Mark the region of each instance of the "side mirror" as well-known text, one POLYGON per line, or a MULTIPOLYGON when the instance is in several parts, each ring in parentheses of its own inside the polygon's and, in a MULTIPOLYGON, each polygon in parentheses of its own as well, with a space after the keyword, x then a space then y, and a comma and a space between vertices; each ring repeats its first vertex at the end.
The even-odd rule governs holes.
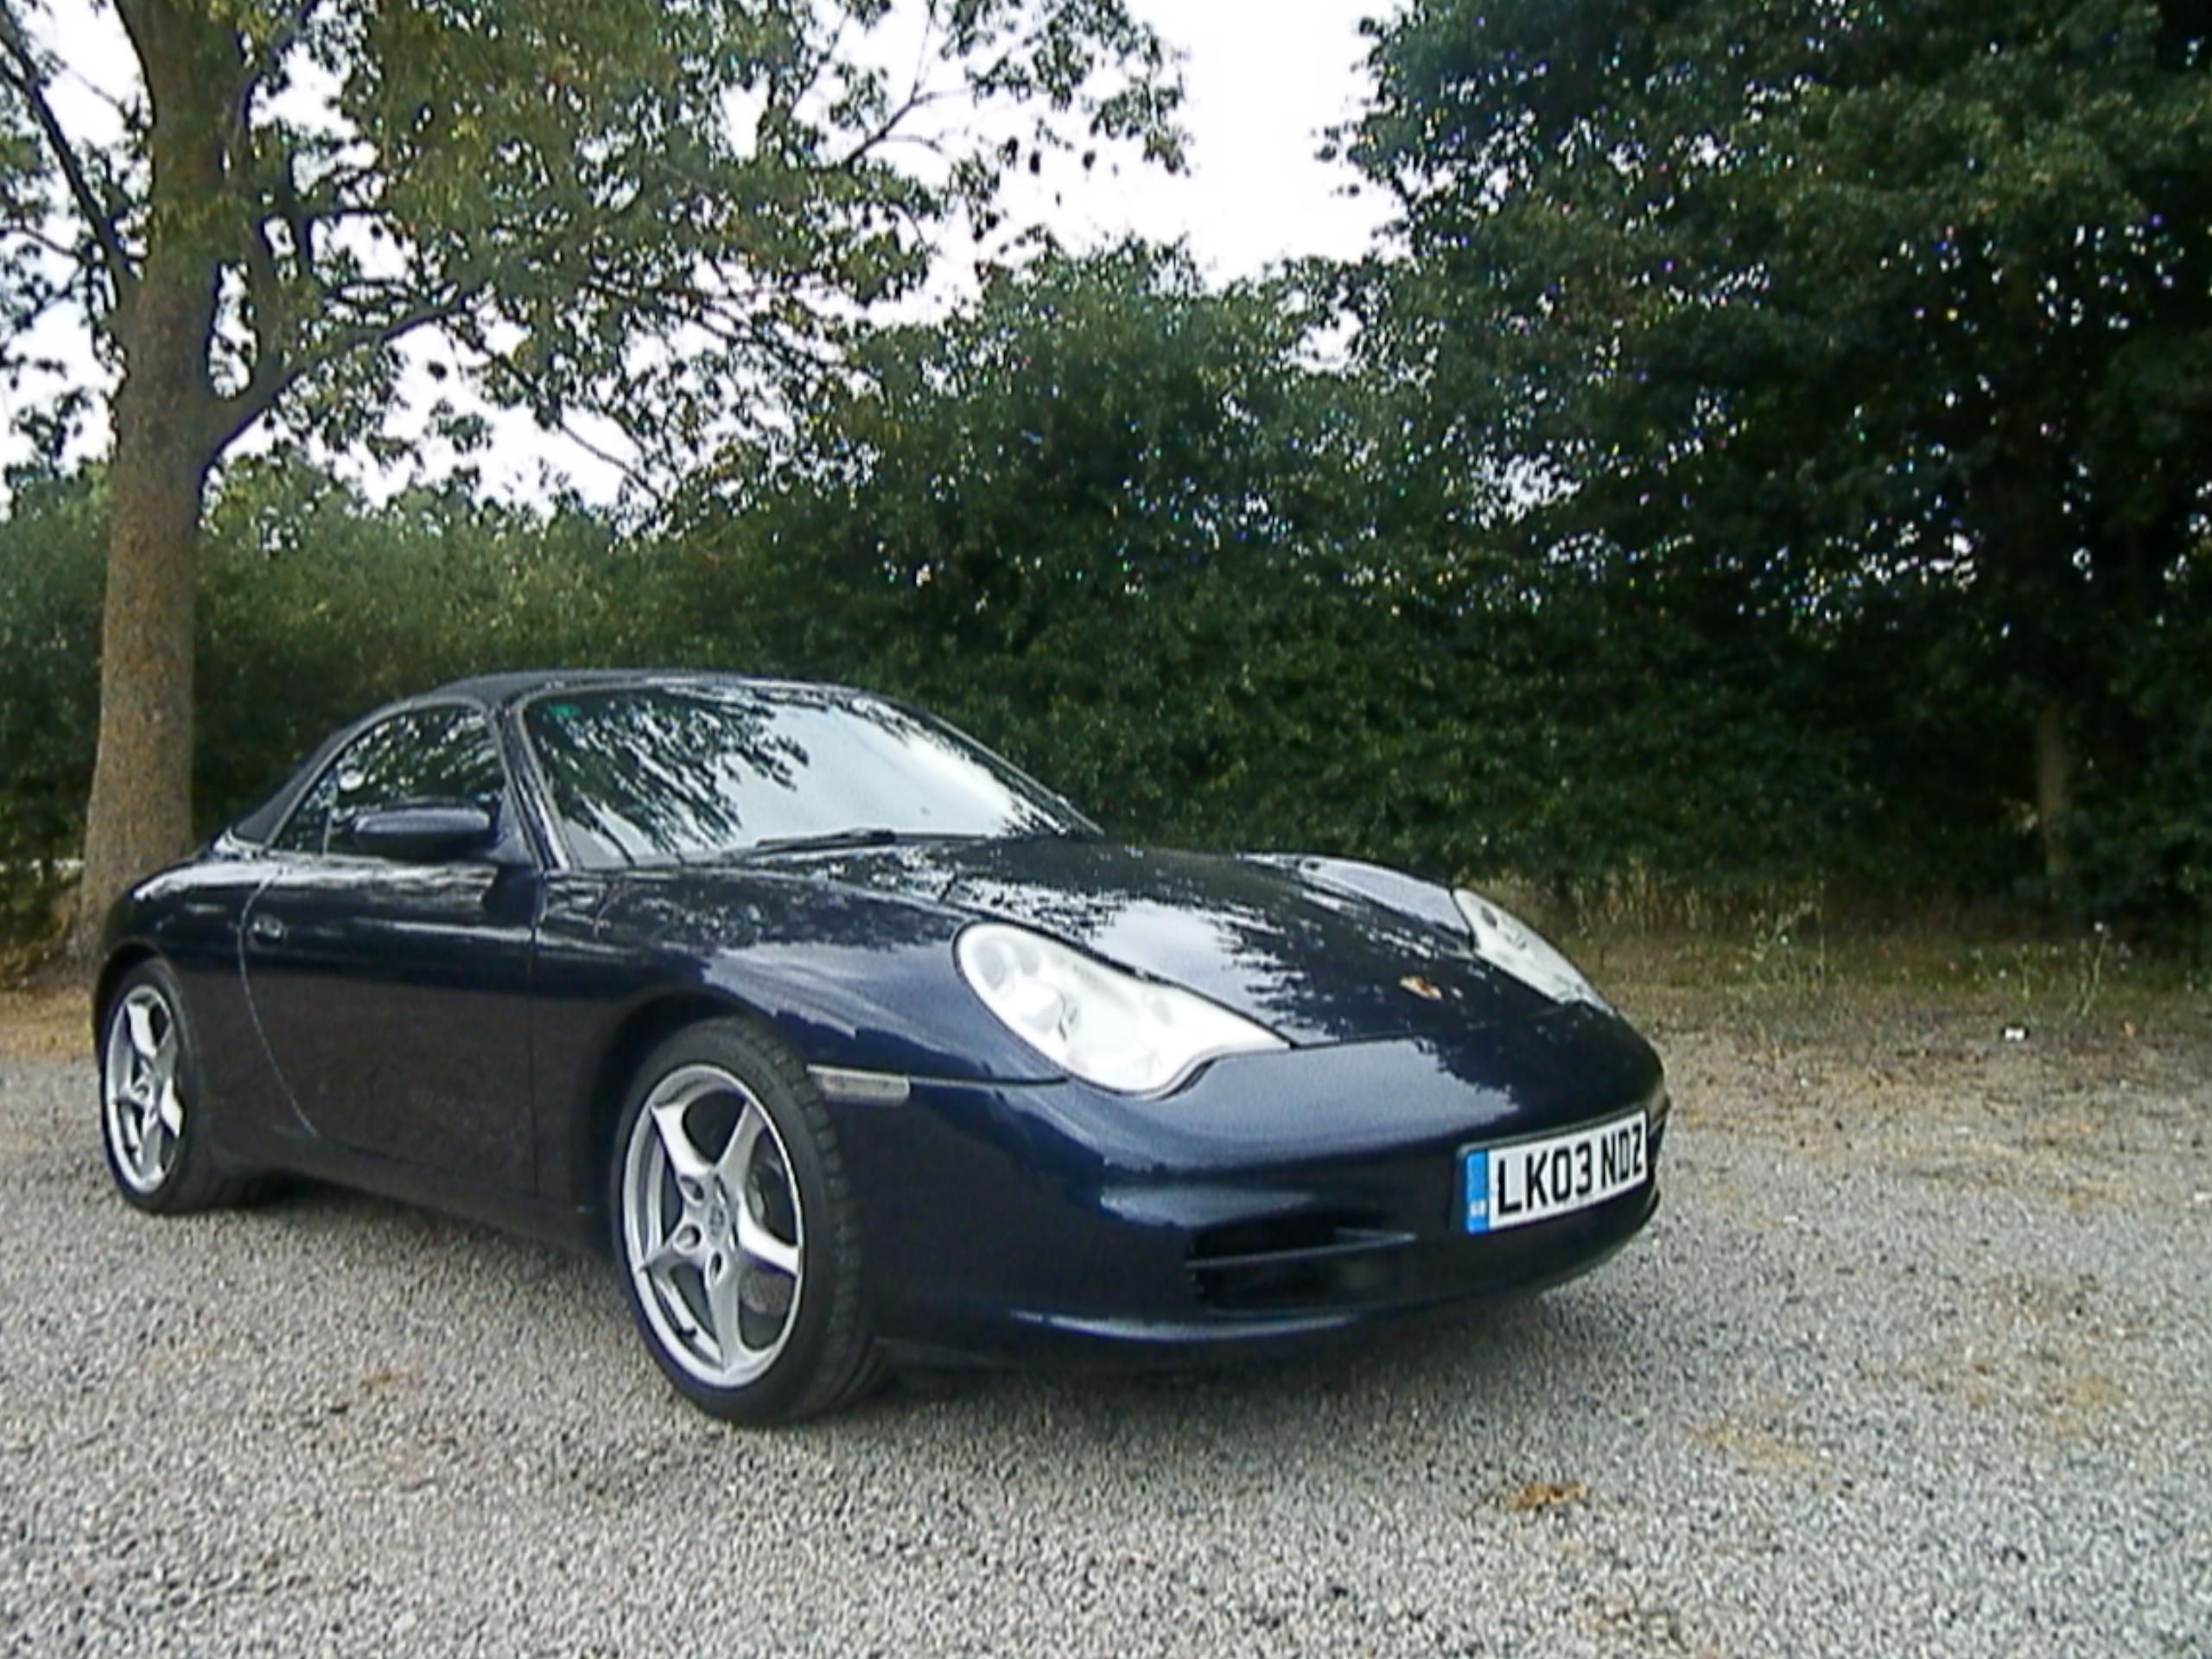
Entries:
POLYGON ((345 832, 349 850, 402 861, 428 863, 454 861, 489 854, 499 838, 496 815, 475 803, 455 802, 408 805, 368 810, 354 818, 345 832))

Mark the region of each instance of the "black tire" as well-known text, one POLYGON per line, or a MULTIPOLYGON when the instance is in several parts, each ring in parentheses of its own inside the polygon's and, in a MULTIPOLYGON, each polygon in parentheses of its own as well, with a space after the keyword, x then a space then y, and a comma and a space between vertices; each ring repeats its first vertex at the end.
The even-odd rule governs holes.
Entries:
POLYGON ((852 1402, 877 1381, 881 1370, 865 1318, 861 1228, 843 1160, 819 1090, 798 1056, 749 1021, 726 1018, 691 1026, 663 1040, 642 1063, 627 1091, 608 1158, 607 1211, 617 1281, 648 1351, 677 1389, 706 1413, 753 1426, 798 1421, 852 1402), (728 1254, 731 1303, 767 1329, 783 1274, 739 1248, 741 1205, 754 1236, 794 1254, 798 1264, 761 1369, 728 1382, 707 1374, 729 1363, 754 1363, 714 1335, 706 1262, 674 1263, 660 1275, 639 1262, 690 1230, 689 1243, 721 1271, 728 1254), (652 1103, 684 1123, 687 1150, 711 1158, 715 1175, 696 1209, 682 1189, 677 1159, 659 1127, 644 1122, 652 1103), (747 1107, 756 1106, 774 1134, 754 1130, 746 1154, 731 1150, 748 1122, 747 1107), (733 1192, 724 1166, 735 1155, 748 1165, 733 1192), (711 1142, 727 1117, 719 1147, 690 1142, 692 1126, 703 1116, 698 1130, 711 1142), (675 1224, 664 1226, 670 1201, 680 1206, 675 1224), (717 1085, 716 1076, 735 1081, 735 1091, 717 1085))
POLYGON ((166 963, 153 958, 134 966, 121 979, 102 1014, 99 1044, 101 1141, 109 1171, 120 1196, 137 1208, 150 1214, 175 1215, 246 1202, 264 1185, 259 1175, 226 1162, 210 1116, 194 1036, 179 983, 166 963), (127 1091, 145 1081, 141 1055, 130 1025, 135 1008, 144 1013, 158 1050, 166 1042, 175 1046, 166 1070, 178 1122, 173 1129, 158 1109, 150 1114, 134 1104, 127 1091), (137 1157, 151 1123, 158 1145, 150 1161, 137 1157), (137 1136, 131 1135, 134 1114, 137 1119, 137 1136), (118 1081, 126 1092, 111 1090, 118 1081))

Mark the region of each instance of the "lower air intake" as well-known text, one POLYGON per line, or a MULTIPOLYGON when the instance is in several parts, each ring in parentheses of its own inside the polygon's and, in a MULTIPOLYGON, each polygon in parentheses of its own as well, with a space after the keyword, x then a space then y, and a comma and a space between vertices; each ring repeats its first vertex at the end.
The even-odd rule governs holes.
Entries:
POLYGON ((1206 1230, 1194 1239, 1187 1265, 1199 1301, 1223 1311, 1280 1311, 1353 1305, 1389 1293, 1395 1276, 1395 1253, 1414 1239, 1409 1233, 1382 1228, 1362 1217, 1311 1214, 1233 1224, 1206 1230))

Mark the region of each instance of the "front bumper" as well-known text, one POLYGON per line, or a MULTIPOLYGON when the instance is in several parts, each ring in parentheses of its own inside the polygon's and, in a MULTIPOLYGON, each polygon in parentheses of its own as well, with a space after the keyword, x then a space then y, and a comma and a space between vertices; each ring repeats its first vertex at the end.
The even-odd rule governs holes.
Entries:
POLYGON ((1666 1104, 1656 1056, 1618 1020, 1580 1012, 1534 1033, 1424 1037, 1244 1057, 1219 1063, 1173 1096, 1147 1103, 1112 1096, 1074 1082, 988 1084, 916 1080, 902 1104, 832 1107, 858 1198, 874 1329, 894 1351, 927 1359, 1143 1363, 1205 1352, 1239 1352, 1554 1283, 1587 1270, 1621 1247, 1654 1211, 1666 1104), (1460 1154, 1466 1147, 1600 1122, 1641 1104, 1650 1109, 1651 1179, 1603 1204, 1522 1228, 1471 1236, 1461 1228, 1460 1154))

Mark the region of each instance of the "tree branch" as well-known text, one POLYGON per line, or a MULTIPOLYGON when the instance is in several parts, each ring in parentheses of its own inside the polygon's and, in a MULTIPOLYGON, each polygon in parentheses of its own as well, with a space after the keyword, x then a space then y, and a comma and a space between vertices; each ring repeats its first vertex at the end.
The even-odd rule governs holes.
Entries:
MULTIPOLYGON (((254 365, 243 386, 219 403, 219 425, 227 446, 304 378, 354 352, 373 352, 420 328, 454 320, 494 288, 492 274, 480 274, 439 294, 404 304, 382 319, 332 330, 310 348, 292 355, 292 341, 276 334, 273 321, 283 315, 283 277, 276 268, 276 252, 268 240, 268 217, 260 217, 245 243, 245 290, 254 300, 254 365), (272 333, 260 332, 263 316, 272 319, 272 333)), ((346 289, 330 289, 315 279, 302 250, 296 249, 303 280, 314 284, 324 308, 346 289)), ((550 253, 558 239, 548 234, 514 263, 525 269, 550 253)), ((372 283, 371 289, 386 289, 396 296, 408 291, 404 283, 372 283)))
MULTIPOLYGON (((588 455, 615 470, 627 482, 648 497, 658 509, 665 512, 671 503, 668 494, 637 462, 622 458, 589 438, 575 427, 559 401, 545 393, 540 383, 505 354, 487 349, 484 351, 484 367, 505 375, 517 385, 536 412, 550 410, 553 427, 588 455)), ((636 448, 642 452, 646 447, 636 440, 620 417, 604 409, 594 411, 612 422, 636 448)))
POLYGON ((232 437, 273 404, 284 387, 289 344, 289 317, 279 273, 265 220, 251 224, 245 242, 245 279, 251 315, 248 325, 253 340, 253 362, 245 385, 235 395, 243 419, 230 424, 232 437))
POLYGON ((252 97, 302 33, 319 0, 298 0, 289 16, 257 50, 242 51, 243 67, 231 108, 229 149, 249 127, 252 97))
POLYGON ((921 109, 956 95, 950 89, 927 87, 929 52, 936 35, 937 9, 934 3, 927 7, 906 99, 888 111, 877 127, 862 136, 848 152, 831 163, 833 169, 850 173, 874 151, 895 137, 901 124, 921 109))
POLYGON ((0 48, 7 60, 0 62, 0 79, 16 89, 27 103, 65 180, 70 194, 99 248, 119 308, 127 303, 135 288, 137 275, 112 219, 94 190, 89 175, 47 97, 45 76, 10 0, 0 0, 0 48))
POLYGON ((266 371, 259 355, 246 385, 219 402, 219 426, 224 447, 234 441, 293 386, 312 372, 358 351, 378 349, 421 327, 452 320, 482 296, 485 289, 480 285, 410 306, 384 320, 339 331, 296 359, 275 360, 266 371))
POLYGON ((80 246, 72 245, 60 241, 36 226, 19 224, 0 226, 0 238, 13 238, 22 239, 47 252, 68 262, 79 270, 83 269, 84 249, 80 246))
POLYGON ((276 207, 285 222, 302 278, 320 287, 315 270, 315 257, 312 235, 317 218, 302 200, 297 186, 296 156, 286 156, 281 189, 276 207))

